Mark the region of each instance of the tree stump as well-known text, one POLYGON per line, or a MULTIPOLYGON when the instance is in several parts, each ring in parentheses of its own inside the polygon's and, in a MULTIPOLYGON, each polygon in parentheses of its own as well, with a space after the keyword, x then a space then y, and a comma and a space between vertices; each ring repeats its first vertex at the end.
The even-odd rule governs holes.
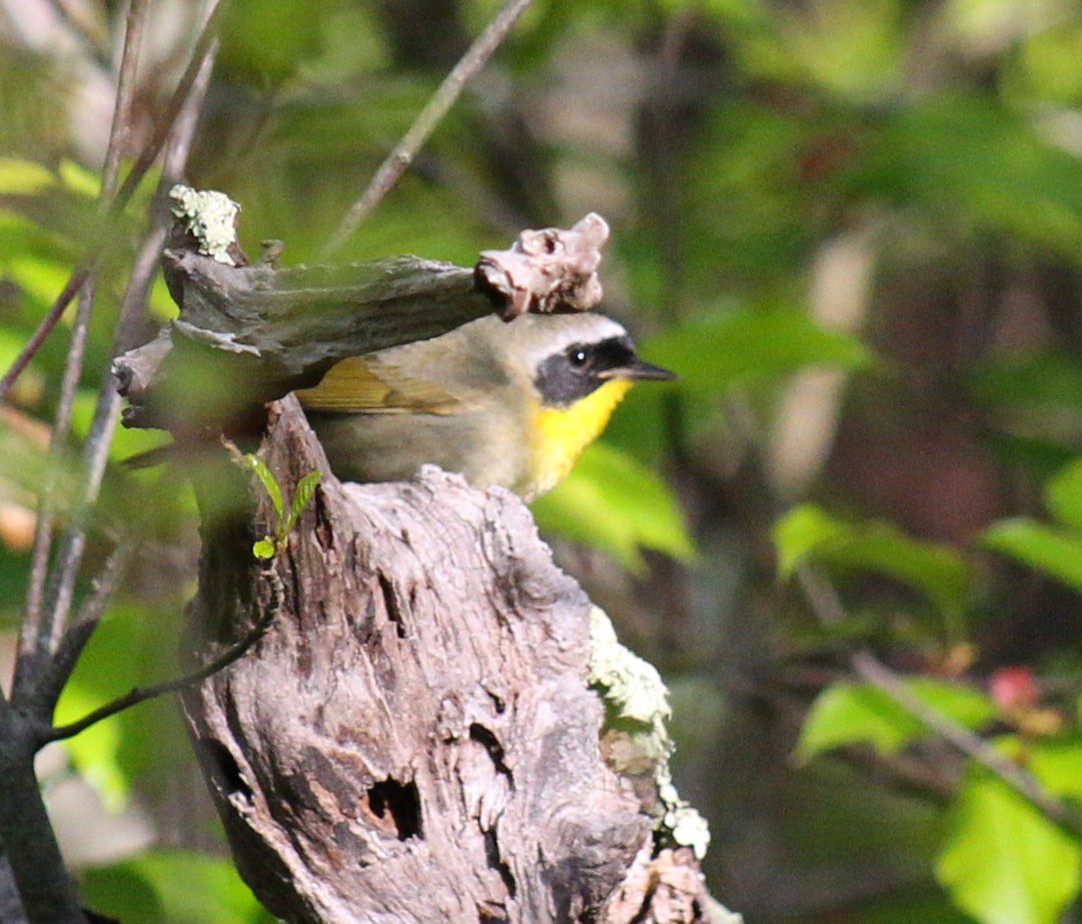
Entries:
MULTIPOLYGON (((348 268, 284 271, 247 265, 233 244, 220 255, 191 234, 205 223, 185 210, 166 256, 166 275, 182 314, 162 338, 117 360, 129 425, 166 427, 208 461, 192 470, 203 518, 199 592, 190 607, 189 659, 206 665, 233 649, 245 652, 183 696, 191 733, 242 876, 273 913, 299 924, 507 922, 511 924, 739 921, 709 899, 694 851, 706 844, 701 819, 676 797, 667 777, 668 739, 660 729, 665 697, 643 718, 641 684, 662 689, 653 669, 623 671, 635 659, 611 639, 605 660, 591 661, 591 604, 576 582, 555 567, 524 503, 501 487, 477 492, 460 477, 427 466, 413 482, 361 486, 337 481, 294 396, 263 404, 311 381, 339 357, 446 331, 495 303, 503 312, 585 310, 602 297, 596 270, 608 226, 591 215, 570 230, 526 231, 509 251, 486 251, 472 272, 408 257, 348 268), (264 482, 213 446, 221 432, 261 441, 264 482), (317 470, 323 478, 292 529, 284 530, 282 508, 264 490, 270 478, 286 511, 301 480, 317 470), (257 558, 253 543, 273 536, 271 560, 257 558), (623 712, 614 685, 637 704, 623 712)), ((221 196, 177 189, 175 200, 209 200, 223 215, 221 196)), ((231 242, 232 226, 213 237, 231 242)))
MULTIPOLYGON (((199 594, 192 606, 202 656, 243 636, 268 608, 273 610, 271 625, 252 651, 190 692, 185 701, 196 743, 245 880, 274 913, 290 921, 349 922, 598 921, 601 909, 650 837, 650 824, 634 795, 601 760, 602 700, 587 687, 589 600, 574 581, 555 567, 522 501, 505 490, 474 491, 459 477, 429 467, 415 483, 343 486, 330 473, 295 401, 287 400, 271 415, 266 462, 285 486, 318 467, 326 473, 316 497, 268 570, 258 564, 241 529, 208 535, 199 594)), ((255 520, 269 523, 274 513, 264 501, 255 520)))

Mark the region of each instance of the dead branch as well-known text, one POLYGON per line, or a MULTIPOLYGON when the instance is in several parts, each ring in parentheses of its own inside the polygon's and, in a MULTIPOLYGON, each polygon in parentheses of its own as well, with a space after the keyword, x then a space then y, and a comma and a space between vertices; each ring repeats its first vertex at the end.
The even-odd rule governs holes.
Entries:
POLYGON ((589 215, 571 229, 525 230, 510 250, 484 251, 476 270, 410 256, 338 267, 301 267, 279 270, 268 264, 249 265, 234 243, 219 248, 217 258, 206 253, 180 222, 163 257, 166 281, 181 311, 178 319, 155 341, 119 357, 114 367, 122 393, 130 402, 123 416, 126 426, 153 427, 191 433, 210 428, 230 430, 261 416, 262 405, 300 387, 311 387, 336 361, 402 343, 434 337, 495 310, 508 320, 526 310, 541 312, 582 311, 597 306, 603 294, 596 272, 609 228, 599 216, 589 215), (212 396, 208 397, 207 382, 217 383, 212 396))

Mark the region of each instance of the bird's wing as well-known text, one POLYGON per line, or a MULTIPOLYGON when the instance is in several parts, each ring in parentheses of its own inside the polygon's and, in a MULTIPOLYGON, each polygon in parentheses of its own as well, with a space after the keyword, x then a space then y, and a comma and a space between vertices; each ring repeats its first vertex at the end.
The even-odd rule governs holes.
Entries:
POLYGON ((464 403, 461 398, 451 394, 439 383, 430 379, 406 375, 395 364, 372 358, 350 357, 333 366, 317 386, 297 392, 303 406, 314 410, 345 413, 424 413, 447 414, 456 413, 464 403))

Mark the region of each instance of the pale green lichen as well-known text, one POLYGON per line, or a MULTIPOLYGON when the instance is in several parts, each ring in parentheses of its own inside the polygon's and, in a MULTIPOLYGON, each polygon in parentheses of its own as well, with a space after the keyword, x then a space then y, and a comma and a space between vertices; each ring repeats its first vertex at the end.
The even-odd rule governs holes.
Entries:
POLYGON ((235 221, 241 206, 223 193, 215 191, 200 191, 178 183, 172 187, 169 194, 174 203, 171 208, 173 214, 187 223, 188 228, 197 241, 199 252, 221 263, 232 266, 237 265, 228 250, 236 241, 235 221))
POLYGON ((661 808, 655 823, 655 831, 671 844, 690 847, 699 860, 705 856, 710 838, 707 821, 678 794, 672 783, 669 762, 674 746, 666 727, 671 711, 668 700, 668 691, 655 667, 633 653, 619 642, 611 622, 603 610, 596 606, 591 608, 590 621, 591 650, 589 668, 589 684, 600 692, 606 705, 609 725, 629 737, 638 751, 654 763, 653 776, 661 808))
POLYGON ((664 723, 672 716, 668 701, 668 691, 655 667, 620 644, 610 620, 603 610, 595 606, 591 609, 590 626, 591 649, 589 682, 592 686, 604 688, 606 702, 619 718, 640 722, 655 728, 661 737, 668 738, 664 723))

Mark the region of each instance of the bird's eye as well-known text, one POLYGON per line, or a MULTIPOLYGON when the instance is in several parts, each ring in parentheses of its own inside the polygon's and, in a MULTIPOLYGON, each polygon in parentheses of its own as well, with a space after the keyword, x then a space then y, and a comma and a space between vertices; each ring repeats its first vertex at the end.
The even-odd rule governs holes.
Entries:
POLYGON ((585 366, 588 358, 586 351, 582 349, 574 349, 569 352, 569 361, 573 368, 581 368, 585 366))

